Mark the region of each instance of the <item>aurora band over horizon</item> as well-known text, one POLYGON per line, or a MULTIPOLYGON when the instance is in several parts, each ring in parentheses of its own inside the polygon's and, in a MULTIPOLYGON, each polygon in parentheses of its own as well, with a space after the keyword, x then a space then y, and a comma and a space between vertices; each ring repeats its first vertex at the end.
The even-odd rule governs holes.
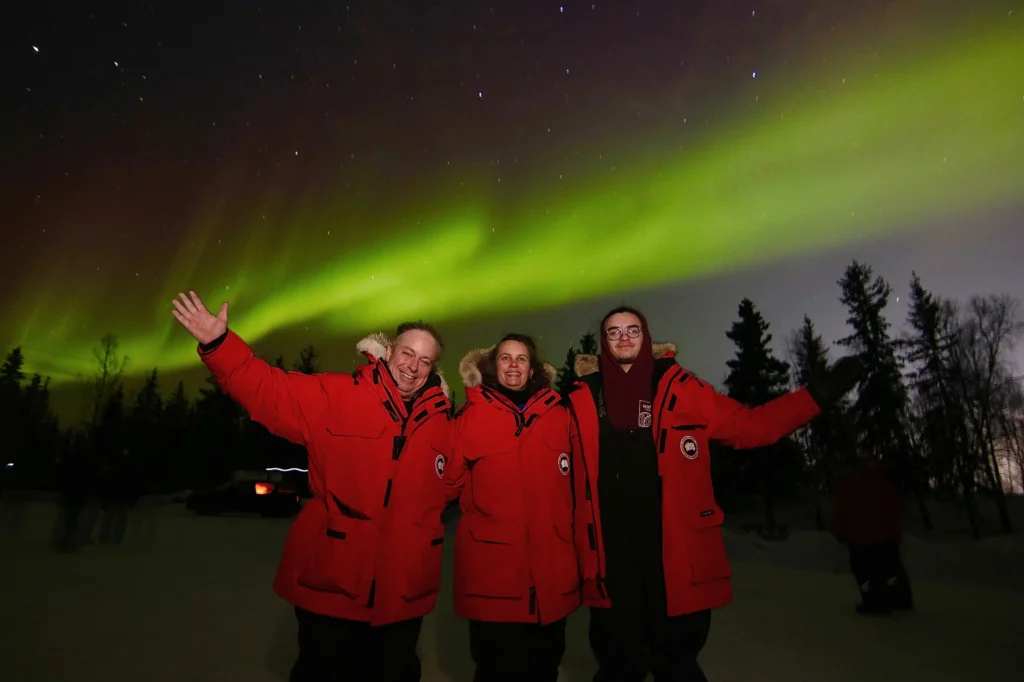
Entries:
MULTIPOLYGON (((556 306, 614 292, 627 275, 634 287, 647 287, 806 254, 907 229, 925 229, 929 221, 1019 202, 1024 193, 1024 34, 1018 29, 975 32, 972 40, 887 65, 811 91, 797 92, 754 121, 737 121, 702 139, 700 146, 670 161, 576 188, 574 200, 561 200, 545 212, 484 218, 485 205, 455 207, 444 220, 387 236, 372 247, 342 253, 314 269, 296 267, 283 248, 278 265, 246 272, 245 252, 226 266, 243 274, 230 285, 230 326, 251 343, 277 330, 315 321, 339 333, 354 334, 386 328, 403 319, 424 317, 434 322, 556 306), (539 244, 546 250, 546 269, 530 250, 539 244), (494 277, 528 267, 530 277, 494 277), (586 241, 586 258, 580 258, 580 241, 586 241)), ((131 361, 128 374, 139 374, 155 366, 170 371, 198 364, 194 344, 171 317, 169 301, 179 290, 196 289, 214 312, 223 298, 214 283, 226 264, 210 252, 173 265, 151 313, 142 311, 131 329, 112 329, 131 361)), ((72 334, 80 318, 58 307, 44 316, 59 321, 58 330, 34 314, 20 321, 18 337, 30 368, 61 382, 90 371, 95 338, 72 334)))

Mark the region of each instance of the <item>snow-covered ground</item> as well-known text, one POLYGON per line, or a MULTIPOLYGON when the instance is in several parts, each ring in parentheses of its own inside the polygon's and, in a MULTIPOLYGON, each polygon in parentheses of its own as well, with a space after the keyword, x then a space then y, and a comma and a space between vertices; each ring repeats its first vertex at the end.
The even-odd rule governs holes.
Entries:
MULTIPOLYGON (((52 503, 29 503, 19 521, 0 518, 0 678, 14 682, 180 682, 285 681, 296 651, 293 610, 271 593, 270 585, 289 521, 246 517, 197 518, 178 505, 137 510, 126 547, 89 547, 74 555, 57 555, 46 546, 57 510, 52 503)), ((919 607, 916 612, 876 620, 854 614, 855 584, 845 569, 845 555, 827 535, 801 530, 784 542, 772 543, 730 532, 727 539, 734 562, 736 604, 714 613, 711 639, 701 659, 711 682, 873 682, 917 680, 932 682, 980 682, 1024 679, 1024 655, 1019 626, 1024 609, 1024 538, 1020 536, 973 541, 928 542, 909 537, 905 553, 919 607)), ((438 608, 425 622, 421 642, 425 681, 469 681, 472 675, 465 624, 451 614, 450 584, 445 585, 438 608)), ((594 669, 586 638, 586 610, 571 617, 562 681, 589 681, 594 669)), ((450 541, 447 546, 446 582, 450 581, 450 541)))

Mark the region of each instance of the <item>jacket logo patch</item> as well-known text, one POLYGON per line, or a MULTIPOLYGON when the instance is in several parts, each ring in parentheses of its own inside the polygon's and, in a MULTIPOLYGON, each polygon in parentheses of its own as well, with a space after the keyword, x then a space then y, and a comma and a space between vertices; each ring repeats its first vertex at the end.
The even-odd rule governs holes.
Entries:
POLYGON ((652 424, 652 403, 647 401, 639 401, 638 428, 650 428, 652 424))
POLYGON ((436 473, 439 478, 443 478, 445 467, 445 459, 443 455, 437 455, 434 462, 434 468, 436 473))
POLYGON ((567 476, 570 472, 570 459, 568 453, 562 453, 558 458, 558 466, 560 473, 567 476))
POLYGON ((697 458, 699 451, 698 444, 695 438, 691 436, 686 436, 681 440, 680 447, 682 454, 688 459, 692 460, 697 458))

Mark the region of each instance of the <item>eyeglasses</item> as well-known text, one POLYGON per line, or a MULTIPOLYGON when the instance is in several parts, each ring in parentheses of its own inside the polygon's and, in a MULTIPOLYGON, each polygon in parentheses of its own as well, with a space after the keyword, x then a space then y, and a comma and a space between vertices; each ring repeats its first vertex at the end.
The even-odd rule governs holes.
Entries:
POLYGON ((641 336, 642 328, 637 325, 632 325, 625 328, 617 327, 605 329, 605 336, 610 340, 617 340, 621 338, 624 332, 630 339, 635 339, 641 336))

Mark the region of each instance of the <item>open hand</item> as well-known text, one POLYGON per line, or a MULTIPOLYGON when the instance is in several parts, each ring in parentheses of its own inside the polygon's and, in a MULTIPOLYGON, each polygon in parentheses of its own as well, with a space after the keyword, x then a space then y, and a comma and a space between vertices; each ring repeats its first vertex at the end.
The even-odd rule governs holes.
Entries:
POLYGON ((197 294, 190 290, 188 296, 183 293, 179 293, 180 300, 171 300, 174 307, 172 313, 181 325, 201 344, 207 344, 217 339, 226 332, 228 319, 228 303, 223 301, 218 315, 214 316, 205 306, 197 294))

